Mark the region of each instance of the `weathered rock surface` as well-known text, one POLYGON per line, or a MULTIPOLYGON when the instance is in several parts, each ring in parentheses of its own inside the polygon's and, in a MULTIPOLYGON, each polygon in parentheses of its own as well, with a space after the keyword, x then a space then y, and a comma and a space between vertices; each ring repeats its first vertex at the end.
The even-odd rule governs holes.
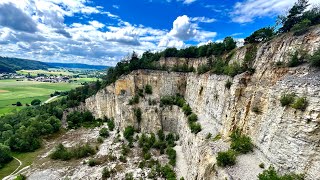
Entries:
MULTIPOLYGON (((178 162, 185 162, 186 164, 177 164, 178 175, 190 180, 197 179, 235 179, 248 180, 257 179, 257 175, 263 171, 258 165, 263 162, 266 166, 273 165, 282 173, 292 172, 305 174, 307 180, 320 179, 320 71, 312 68, 307 64, 294 68, 281 68, 274 66, 278 62, 289 62, 291 53, 295 50, 303 50, 311 54, 320 46, 320 27, 311 30, 305 35, 296 37, 289 34, 282 35, 269 42, 258 45, 257 54, 253 64, 256 73, 250 75, 246 73, 238 75, 232 79, 228 76, 208 74, 198 75, 194 73, 176 73, 161 71, 136 71, 121 78, 115 83, 98 92, 95 96, 88 98, 82 108, 88 109, 97 117, 114 117, 117 128, 123 130, 127 125, 132 125, 144 132, 155 132, 160 129, 179 134, 180 139, 177 152, 184 153, 178 155, 178 162), (243 132, 251 137, 256 147, 253 153, 239 156, 235 166, 226 168, 217 167, 215 157, 218 152, 229 148, 229 133, 236 128, 240 128, 243 132), (174 95, 178 93, 183 95, 199 118, 199 122, 202 126, 202 131, 196 135, 192 134, 188 126, 186 117, 177 106, 163 108, 159 106, 160 97, 166 95, 174 95), (288 107, 281 107, 280 98, 284 92, 291 92, 300 97, 306 97, 309 103, 305 112, 288 107), (147 95, 136 105, 128 105, 129 100, 141 89, 148 84, 153 87, 153 95, 147 95), (143 113, 141 123, 136 121, 133 111, 135 107, 140 107, 143 113), (223 139, 213 142, 205 139, 208 132, 214 135, 221 134, 223 139), (233 83, 230 90, 225 87, 225 83, 229 78, 233 83), (261 113, 252 112, 254 107, 260 108, 261 113), (149 104, 149 99, 159 102, 155 105, 149 104)), ((230 63, 237 62, 242 62, 246 53, 246 46, 237 50, 230 63)), ((164 65, 174 65, 174 60, 161 60, 164 65)), ((193 61, 191 61, 199 66, 199 62, 193 61)))

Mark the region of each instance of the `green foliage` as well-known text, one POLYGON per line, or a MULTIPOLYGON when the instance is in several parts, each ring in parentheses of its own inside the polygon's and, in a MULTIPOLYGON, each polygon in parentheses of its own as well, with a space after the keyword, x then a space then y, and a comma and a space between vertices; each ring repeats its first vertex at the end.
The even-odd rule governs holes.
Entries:
POLYGON ((256 31, 244 40, 244 44, 249 44, 262 42, 270 40, 275 34, 274 29, 275 28, 270 27, 264 27, 266 28, 262 28, 256 31))
POLYGON ((189 116, 192 112, 192 110, 190 106, 188 105, 190 104, 185 104, 182 108, 183 111, 186 116, 189 116))
POLYGON ((163 177, 169 180, 176 180, 176 175, 174 171, 171 166, 167 164, 166 166, 165 164, 165 166, 161 168, 161 172, 162 176, 163 177))
POLYGON ((71 129, 76 129, 82 126, 87 127, 94 127, 99 126, 103 123, 100 121, 98 121, 95 119, 90 111, 81 112, 77 111, 75 111, 67 115, 68 128, 71 129))
POLYGON ((22 103, 18 101, 16 104, 16 106, 22 106, 22 103))
POLYGON ((278 175, 274 168, 275 167, 270 166, 267 170, 265 170, 261 173, 258 175, 258 179, 261 180, 304 180, 304 176, 299 174, 287 174, 282 176, 278 175))
POLYGON ((241 134, 240 130, 238 129, 234 130, 230 136, 232 140, 231 145, 231 149, 232 149, 240 153, 245 154, 253 150, 253 145, 251 141, 251 138, 245 135, 241 134))
POLYGON ((190 67, 186 64, 182 64, 184 65, 175 65, 172 69, 172 71, 177 72, 193 72, 196 70, 192 67, 190 67))
POLYGON ((232 82, 228 79, 226 83, 225 82, 225 87, 228 89, 230 89, 232 85, 232 82))
POLYGON ((9 114, 5 116, 0 117, 0 129, 1 134, 0 143, 6 144, 10 149, 14 151, 25 152, 33 151, 37 149, 41 146, 41 137, 47 135, 57 132, 60 128, 61 124, 60 120, 56 118, 53 114, 55 113, 55 108, 56 104, 49 104, 51 105, 46 105, 34 107, 28 107, 23 109, 16 113, 9 114))
POLYGON ((115 124, 113 119, 109 119, 107 122, 107 125, 110 131, 113 131, 115 127, 115 124))
POLYGON ((16 177, 14 180, 26 180, 27 178, 25 175, 21 174, 17 176, 16 177))
POLYGON ((146 94, 152 94, 153 90, 152 92, 152 86, 148 84, 146 85, 144 90, 146 94))
POLYGON ((202 129, 200 124, 199 123, 192 122, 188 124, 190 125, 189 126, 190 128, 192 133, 196 134, 200 132, 202 129))
POLYGON ((133 137, 135 131, 133 127, 134 126, 130 126, 126 127, 124 132, 123 133, 124 137, 129 141, 130 141, 134 138, 133 137))
POLYGON ((207 141, 209 139, 211 139, 212 135, 211 133, 208 133, 206 137, 207 141))
POLYGON ((107 128, 102 128, 99 132, 99 134, 100 136, 105 138, 109 137, 109 132, 107 128))
POLYGON ((188 116, 188 122, 191 123, 196 122, 198 119, 197 115, 193 113, 192 114, 188 116))
POLYGON ((279 19, 280 24, 282 24, 282 27, 278 30, 281 32, 288 32, 298 23, 302 20, 304 19, 303 16, 303 14, 307 7, 309 6, 308 1, 309 0, 298 0, 294 5, 289 11, 289 13, 286 17, 284 16, 280 16, 279 19))
POLYGON ((24 59, 12 58, 4 57, 0 57, 0 72, 13 73, 17 72, 16 71, 25 69, 32 70, 37 70, 41 69, 46 70, 50 67, 48 65, 42 62, 38 61, 28 60, 24 59))
POLYGON ((135 110, 134 108, 134 114, 138 123, 140 123, 142 119, 142 112, 140 108, 136 108, 135 110))
POLYGON ((209 65, 205 64, 204 65, 200 65, 197 69, 197 73, 199 74, 203 74, 210 71, 211 69, 211 67, 209 65))
POLYGON ((75 159, 79 159, 90 156, 95 154, 96 152, 94 148, 88 144, 82 145, 78 145, 74 147, 68 149, 66 148, 61 144, 59 144, 55 149, 49 156, 52 159, 56 160, 60 160, 67 161, 74 158, 75 159))
POLYGON ((282 94, 281 99, 280 97, 280 102, 282 107, 291 105, 295 100, 295 96, 296 97, 294 93, 289 93, 291 94, 282 94))
POLYGON ((88 164, 90 167, 96 166, 97 165, 97 161, 94 159, 89 159, 88 164))
POLYGON ((60 143, 50 155, 50 158, 56 160, 60 159, 61 160, 66 161, 71 159, 72 157, 72 153, 66 148, 61 144, 60 143))
POLYGON ((311 66, 318 67, 320 67, 320 47, 311 57, 310 55, 309 61, 311 64, 311 66))
POLYGON ((101 144, 105 141, 104 140, 102 137, 98 137, 97 140, 98 143, 101 144))
POLYGON ((218 166, 224 167, 229 166, 231 166, 235 164, 236 160, 236 154, 233 150, 229 150, 225 152, 218 152, 217 158, 216 156, 218 166))
POLYGON ((105 180, 111 177, 111 171, 109 169, 105 168, 104 168, 102 172, 102 180, 105 180))
POLYGON ((303 35, 304 34, 308 31, 308 27, 311 25, 311 21, 309 19, 305 19, 300 22, 294 25, 291 29, 291 31, 293 31, 295 36, 303 35))
POLYGON ((288 61, 288 66, 291 67, 295 67, 303 63, 303 58, 305 57, 301 56, 299 58, 299 53, 300 52, 296 51, 291 55, 291 58, 289 62, 288 61))
POLYGON ((169 160, 169 164, 173 166, 175 166, 176 162, 176 152, 173 148, 169 147, 168 149, 167 147, 166 153, 168 156, 169 160))
POLYGON ((34 99, 31 103, 32 106, 37 106, 41 104, 41 100, 37 99, 34 99))
POLYGON ((301 98, 297 98, 293 104, 291 106, 292 108, 297 109, 303 111, 307 108, 308 104, 308 102, 306 98, 307 97, 299 97, 301 98))
POLYGON ((140 103, 139 102, 139 95, 134 95, 136 96, 132 97, 133 98, 129 100, 129 105, 132 105, 140 103))
POLYGON ((144 159, 147 160, 151 159, 151 153, 149 152, 144 154, 144 159))
POLYGON ((2 144, 0 144, 0 169, 3 168, 4 165, 10 162, 13 158, 10 154, 10 149, 9 147, 2 144))
POLYGON ((183 98, 183 97, 180 96, 179 95, 175 96, 165 96, 161 98, 160 102, 160 106, 169 105, 176 105, 180 107, 182 107, 182 109, 185 115, 188 116, 188 121, 191 132, 196 134, 202 130, 201 126, 199 123, 195 123, 198 119, 197 115, 193 113, 192 114, 192 110, 189 104, 187 104, 183 98))

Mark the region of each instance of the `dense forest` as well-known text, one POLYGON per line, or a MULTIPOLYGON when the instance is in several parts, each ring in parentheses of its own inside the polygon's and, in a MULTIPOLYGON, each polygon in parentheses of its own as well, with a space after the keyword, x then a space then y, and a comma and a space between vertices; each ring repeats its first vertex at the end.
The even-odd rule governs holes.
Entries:
MULTIPOLYGON (((98 81, 94 83, 88 84, 70 91, 67 94, 63 99, 52 103, 40 106, 31 106, 14 113, 0 117, 0 168, 13 159, 10 155, 10 151, 24 152, 33 151, 41 146, 41 138, 45 136, 59 131, 61 127, 61 122, 63 111, 68 108, 77 106, 88 97, 95 94, 99 90, 108 85, 114 82, 121 76, 138 69, 154 69, 167 70, 166 67, 158 67, 154 62, 158 61, 162 57, 180 57, 189 58, 208 57, 207 65, 198 68, 197 73, 203 73, 208 72, 233 76, 246 71, 251 73, 255 72, 251 63, 255 56, 257 48, 257 43, 268 41, 275 37, 285 33, 290 32, 297 36, 306 33, 310 27, 315 25, 320 24, 320 8, 312 8, 307 11, 308 3, 306 0, 299 0, 291 9, 287 15, 279 18, 279 28, 271 27, 266 27, 258 30, 244 40, 248 49, 244 61, 241 66, 238 64, 228 64, 236 46, 236 42, 230 37, 225 38, 223 42, 210 43, 202 46, 192 46, 185 49, 168 48, 161 52, 153 52, 147 51, 140 57, 135 53, 128 59, 121 61, 114 68, 110 68, 107 73, 102 82, 98 81)), ((49 68, 44 63, 33 61, 20 60, 9 58, 0 58, 0 72, 12 72, 20 68, 25 69, 38 69, 49 68)), ((86 111, 85 115, 80 113, 74 113, 69 116, 69 121, 73 123, 68 128, 80 127, 79 123, 88 123, 92 122, 99 125, 101 121, 95 119, 86 111), (80 121, 78 121, 79 117, 83 117, 80 121)), ((313 66, 320 67, 320 50, 313 55, 307 58, 313 66)), ((177 67, 172 71, 183 71, 185 72, 196 71, 187 67, 177 67)), ((300 62, 297 54, 292 57, 297 66, 300 62)))
POLYGON ((44 69, 45 70, 51 67, 51 66, 43 62, 36 61, 30 60, 20 59, 16 58, 0 57, 0 73, 4 73, 2 72, 9 73, 14 73, 19 70, 25 69, 32 70, 44 69))

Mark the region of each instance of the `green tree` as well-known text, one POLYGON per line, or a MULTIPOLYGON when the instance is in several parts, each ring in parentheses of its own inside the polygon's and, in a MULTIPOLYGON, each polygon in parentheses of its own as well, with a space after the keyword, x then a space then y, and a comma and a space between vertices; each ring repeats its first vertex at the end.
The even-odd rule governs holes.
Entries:
POLYGON ((302 19, 303 12, 304 12, 309 5, 308 2, 308 0, 298 0, 294 5, 289 11, 288 15, 286 16, 280 16, 278 19, 279 23, 283 25, 282 26, 279 30, 281 32, 289 32, 295 24, 299 23, 302 19))
POLYGON ((245 38, 244 43, 245 44, 257 43, 267 41, 271 39, 275 34, 274 29, 270 27, 264 27, 266 28, 262 28, 256 31, 252 34, 249 37, 245 38))
POLYGON ((231 37, 226 37, 223 42, 225 47, 226 52, 227 51, 230 51, 236 48, 236 41, 233 41, 235 40, 231 37))
POLYGON ((9 147, 2 144, 0 144, 0 169, 6 164, 12 160, 13 158, 10 154, 10 149, 9 147))
POLYGON ((41 104, 41 100, 38 99, 34 99, 31 103, 32 106, 36 106, 41 104))

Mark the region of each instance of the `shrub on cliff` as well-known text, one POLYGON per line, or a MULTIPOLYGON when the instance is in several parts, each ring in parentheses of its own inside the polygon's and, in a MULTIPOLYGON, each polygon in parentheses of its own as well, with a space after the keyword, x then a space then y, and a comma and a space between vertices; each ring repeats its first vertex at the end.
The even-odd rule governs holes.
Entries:
POLYGON ((183 111, 186 116, 190 115, 192 112, 192 110, 190 106, 188 105, 190 104, 185 104, 182 108, 183 111))
POLYGON ((197 115, 193 113, 192 114, 188 116, 188 122, 191 123, 196 122, 198 119, 197 115))
POLYGON ((107 122, 107 125, 110 131, 113 131, 115 127, 115 124, 113 119, 109 119, 107 122))
POLYGON ((320 67, 320 48, 311 56, 310 56, 309 60, 311 64, 311 66, 318 67, 320 67))
POLYGON ((189 123, 189 127, 190 127, 192 133, 196 134, 200 132, 202 129, 200 124, 199 123, 191 122, 193 123, 189 123))
POLYGON ((148 84, 145 86, 145 93, 148 94, 152 94, 153 93, 152 88, 152 86, 148 84))
POLYGON ((134 130, 133 126, 130 126, 126 127, 124 132, 123 133, 124 137, 129 141, 133 139, 134 131, 134 130))
POLYGON ((228 79, 226 83, 225 82, 225 87, 228 89, 230 89, 232 85, 232 82, 228 79))
POLYGON ((132 105, 140 103, 139 102, 139 95, 136 95, 129 100, 129 105, 132 105))
POLYGON ((168 149, 167 147, 166 153, 168 156, 169 160, 169 164, 172 164, 170 165, 175 166, 176 162, 176 152, 173 148, 169 147, 168 149))
POLYGON ((239 131, 238 129, 233 132, 232 133, 230 136, 232 140, 231 145, 231 149, 232 149, 240 153, 245 154, 253 150, 253 145, 251 141, 251 138, 247 136, 240 133, 240 129, 239 131))
POLYGON ((275 167, 270 166, 268 169, 263 171, 263 172, 258 175, 258 179, 261 180, 304 180, 304 176, 300 174, 296 174, 292 173, 290 174, 286 174, 282 176, 277 174, 277 173, 274 168, 275 167))
POLYGON ((216 158, 218 166, 224 167, 229 166, 231 166, 235 164, 236 160, 236 153, 232 150, 227 150, 229 151, 222 152, 218 152, 218 154, 216 158))
POLYGON ((106 137, 105 138, 109 137, 109 132, 107 128, 103 128, 99 131, 99 135, 102 137, 106 137))
POLYGON ((304 97, 300 97, 302 98, 297 98, 293 104, 291 106, 292 108, 304 111, 307 107, 308 106, 308 102, 306 98, 304 97))
POLYGON ((282 94, 281 99, 280 97, 280 102, 282 107, 291 105, 294 101, 296 96, 295 95, 294 93, 289 93, 291 94, 282 94))
POLYGON ((134 108, 134 114, 136 118, 136 119, 138 122, 139 124, 141 122, 142 118, 142 112, 140 108, 136 108, 135 110, 134 108))

